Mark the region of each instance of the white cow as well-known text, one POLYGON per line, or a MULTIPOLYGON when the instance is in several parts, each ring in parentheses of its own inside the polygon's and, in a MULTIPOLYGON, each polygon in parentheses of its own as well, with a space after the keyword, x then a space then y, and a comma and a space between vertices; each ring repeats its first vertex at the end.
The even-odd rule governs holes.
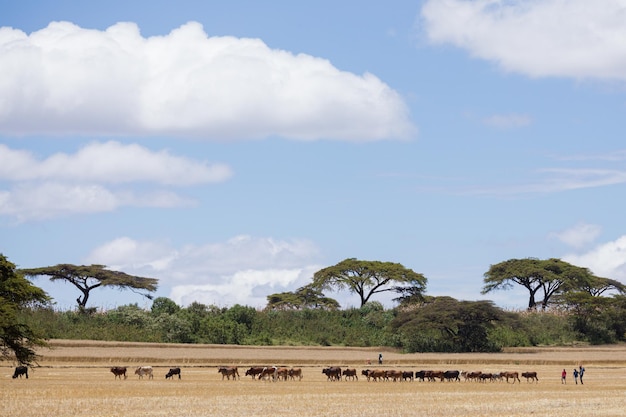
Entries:
POLYGON ((149 379, 153 379, 153 368, 150 366, 141 366, 136 369, 135 372, 136 375, 139 375, 140 380, 141 378, 142 380, 143 376, 148 375, 149 379))

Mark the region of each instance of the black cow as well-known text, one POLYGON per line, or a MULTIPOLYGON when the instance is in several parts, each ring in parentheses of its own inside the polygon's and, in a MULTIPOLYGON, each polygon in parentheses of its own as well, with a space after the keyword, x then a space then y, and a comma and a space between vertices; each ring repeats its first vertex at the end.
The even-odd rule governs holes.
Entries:
POLYGON ((419 370, 421 371, 416 371, 414 375, 415 379, 420 379, 422 382, 425 381, 427 371, 423 370, 419 370))
POLYGON ((178 379, 181 379, 181 369, 178 367, 174 368, 170 368, 169 372, 166 374, 165 379, 173 378, 174 375, 178 375, 178 379))
POLYGON ((115 366, 117 367, 113 367, 109 370, 114 374, 114 379, 116 379, 119 377, 121 381, 121 379, 123 375, 125 380, 127 377, 127 373, 126 375, 127 369, 126 367, 119 367, 115 366))
POLYGON ((414 377, 414 372, 410 371, 403 371, 402 374, 402 379, 406 381, 406 380, 410 380, 413 381, 414 377))
POLYGON ((459 374, 460 376, 460 372, 457 370, 447 370, 449 371, 445 371, 443 375, 443 378, 449 381, 453 380, 460 381, 459 374))
POLYGON ((26 366, 17 366, 12 377, 14 379, 18 378, 19 376, 21 379, 22 375, 25 375, 26 379, 28 379, 28 367, 26 366))
POLYGON ((342 371, 340 367, 329 367, 322 370, 322 373, 326 375, 328 380, 334 381, 337 380, 337 381, 341 380, 342 375, 342 371))

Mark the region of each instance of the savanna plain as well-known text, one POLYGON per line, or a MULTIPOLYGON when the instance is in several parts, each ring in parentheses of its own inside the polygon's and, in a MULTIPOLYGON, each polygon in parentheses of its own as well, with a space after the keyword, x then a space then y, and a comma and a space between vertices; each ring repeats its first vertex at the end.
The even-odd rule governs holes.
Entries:
POLYGON ((315 416, 530 416, 626 416, 626 345, 579 347, 512 349, 500 353, 484 354, 404 354, 386 349, 329 347, 266 347, 129 343, 53 340, 50 349, 41 349, 39 365, 29 372, 29 378, 12 379, 13 367, 9 362, 0 362, 0 415, 9 417, 122 416, 252 416, 284 415, 315 416), (368 382, 360 371, 367 369, 424 370, 457 370, 490 372, 513 371, 537 371, 539 383, 498 381, 494 382, 368 382), (253 380, 244 373, 249 367, 272 365, 303 368, 303 380, 273 382, 253 380), (321 369, 331 366, 357 368, 359 381, 328 381, 321 369), (217 371, 219 366, 238 366, 240 380, 225 380, 217 371), (154 368, 154 379, 140 378, 134 374, 135 367, 148 365, 154 368), (118 379, 109 371, 112 366, 128 366, 128 379, 118 379), (572 372, 579 364, 585 367, 584 385, 574 383, 572 372), (181 368, 182 378, 164 379, 168 369, 177 366, 181 368), (561 372, 564 368, 567 372, 566 384, 561 383, 561 372), (377 363, 379 353, 383 353, 383 366, 377 363))

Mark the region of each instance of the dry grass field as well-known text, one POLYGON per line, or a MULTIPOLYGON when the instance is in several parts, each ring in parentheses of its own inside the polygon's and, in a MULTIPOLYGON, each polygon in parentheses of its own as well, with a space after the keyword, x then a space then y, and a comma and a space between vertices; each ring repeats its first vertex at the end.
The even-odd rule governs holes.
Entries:
POLYGON ((379 350, 366 348, 257 347, 53 341, 51 350, 41 350, 43 357, 28 379, 11 379, 13 368, 7 363, 0 363, 0 415, 9 417, 122 416, 257 416, 280 415, 317 416, 524 416, 626 416, 626 346, 522 349, 495 354, 403 354, 383 349, 384 364, 367 366, 366 361, 377 359, 379 350), (490 382, 367 382, 363 376, 357 381, 328 382, 320 370, 329 365, 356 367, 359 372, 367 367, 416 371, 422 369, 444 370, 454 369, 489 372, 534 370, 538 372, 539 384, 528 383, 522 378, 522 383, 490 382), (252 365, 281 365, 303 367, 303 381, 266 382, 244 377, 245 370, 252 365), (216 369, 221 365, 239 366, 241 379, 236 381, 222 380, 216 369), (154 379, 139 379, 132 371, 139 365, 154 366, 154 379), (585 385, 575 385, 571 373, 580 362, 586 367, 585 385), (109 370, 110 366, 127 366, 130 374, 126 380, 115 379, 109 370), (182 379, 165 380, 164 376, 171 365, 182 367, 182 379), (560 384, 560 372, 564 367, 568 372, 567 385, 560 384))

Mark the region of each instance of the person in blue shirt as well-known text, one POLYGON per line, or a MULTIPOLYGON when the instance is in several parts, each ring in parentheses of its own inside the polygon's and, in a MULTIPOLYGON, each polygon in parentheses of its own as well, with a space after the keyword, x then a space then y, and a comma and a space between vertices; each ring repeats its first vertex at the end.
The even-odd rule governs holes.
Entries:
POLYGON ((583 384, 583 377, 585 370, 585 368, 581 366, 579 368, 579 376, 581 384, 583 384))

